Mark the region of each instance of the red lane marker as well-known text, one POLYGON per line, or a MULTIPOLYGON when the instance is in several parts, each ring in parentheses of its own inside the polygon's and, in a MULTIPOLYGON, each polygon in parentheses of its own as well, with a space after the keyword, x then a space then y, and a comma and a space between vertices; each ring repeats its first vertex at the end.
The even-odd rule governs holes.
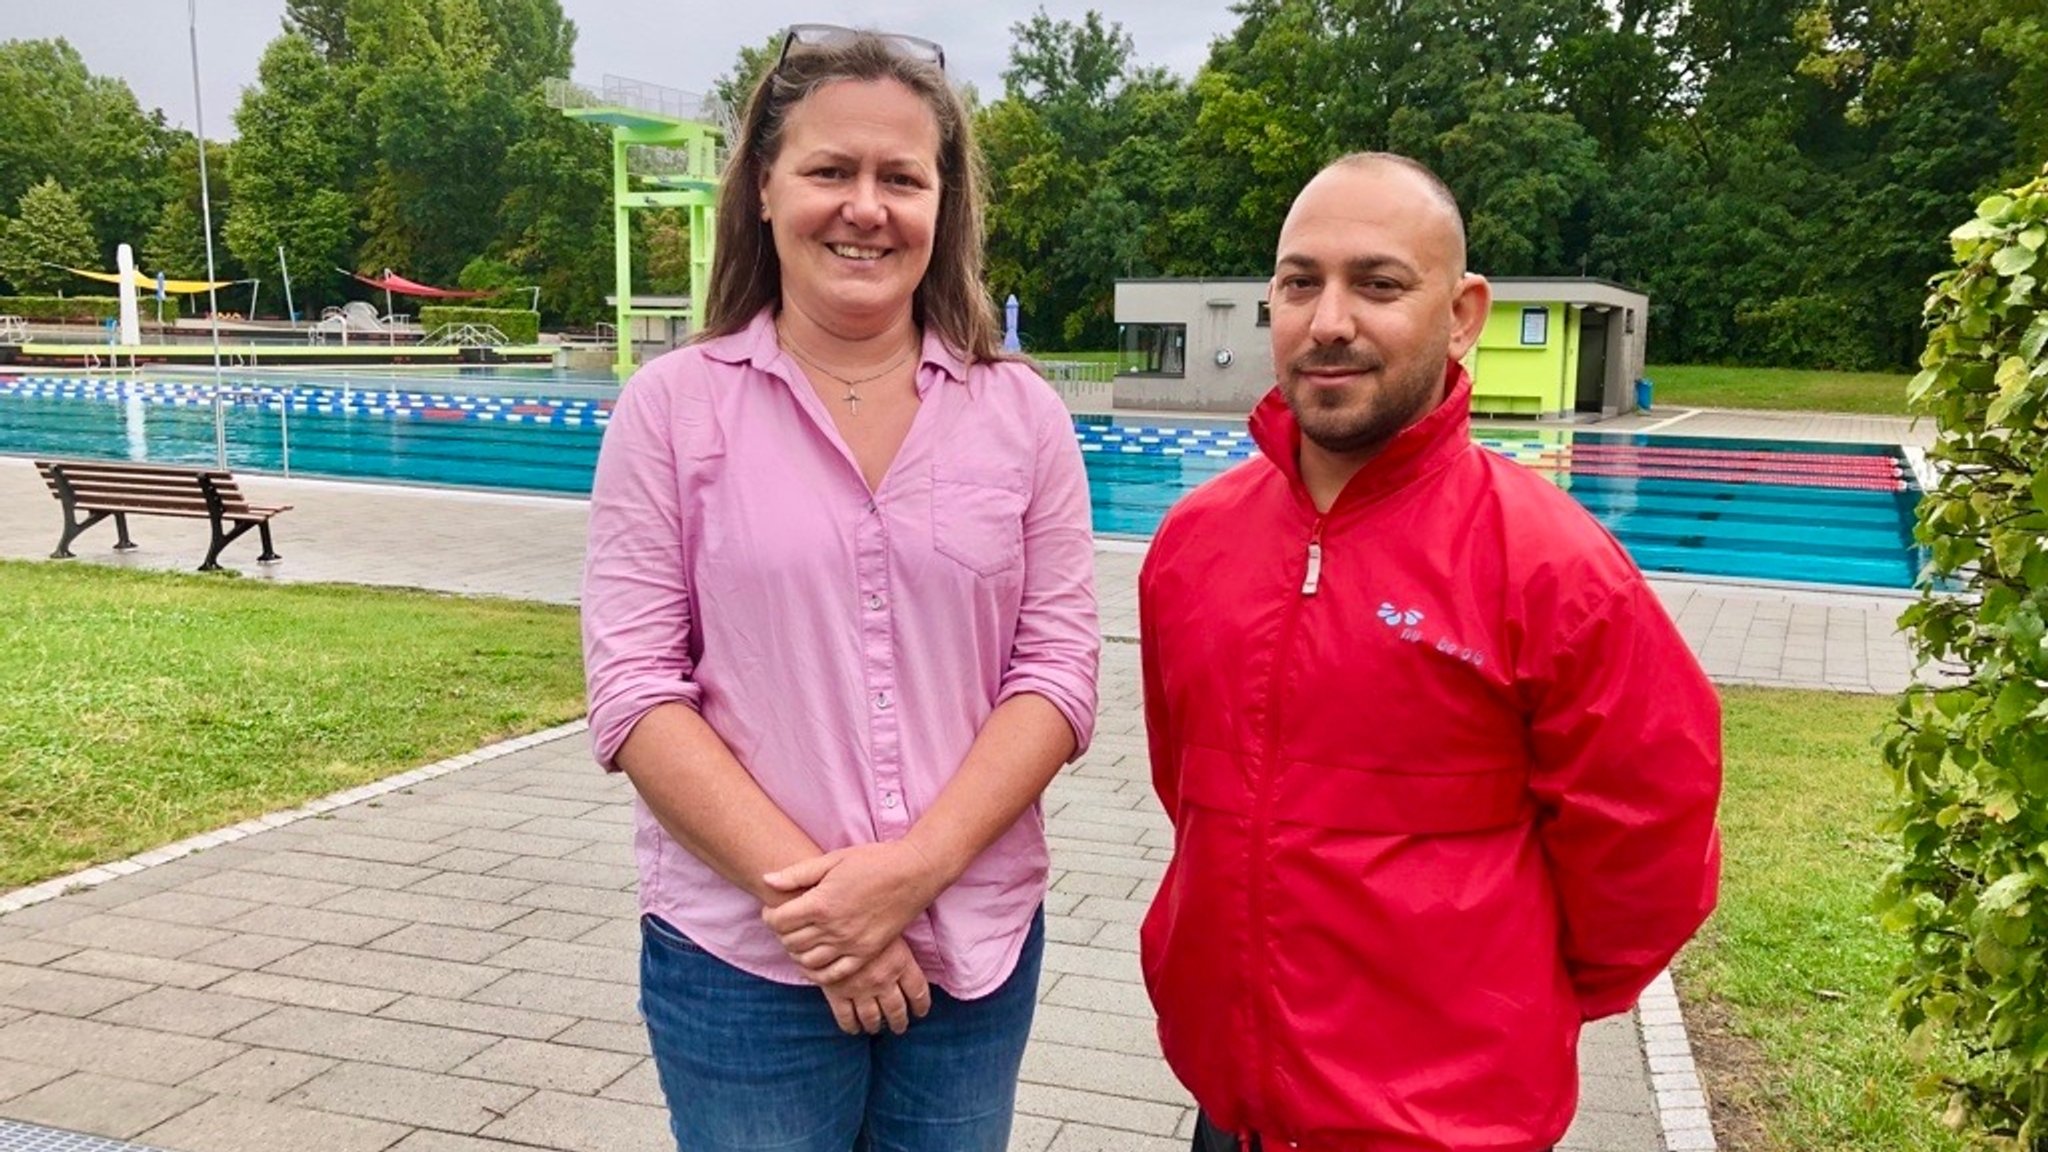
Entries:
POLYGON ((511 407, 510 412, 516 414, 542 416, 554 416, 557 410, 552 405, 536 404, 517 404, 511 407))
POLYGON ((1873 476, 1837 476, 1806 473, 1779 473, 1691 468, 1634 467, 1615 464, 1558 463, 1553 468, 1537 462, 1529 465, 1540 470, 1561 471, 1575 475, 1649 479, 1662 479, 1741 484, 1775 484, 1786 486, 1871 491, 1901 491, 1907 487, 1901 479, 1873 476))
POLYGON ((452 420, 459 421, 467 418, 468 414, 464 410, 441 407, 425 407, 419 410, 421 415, 424 419, 441 420, 452 420))

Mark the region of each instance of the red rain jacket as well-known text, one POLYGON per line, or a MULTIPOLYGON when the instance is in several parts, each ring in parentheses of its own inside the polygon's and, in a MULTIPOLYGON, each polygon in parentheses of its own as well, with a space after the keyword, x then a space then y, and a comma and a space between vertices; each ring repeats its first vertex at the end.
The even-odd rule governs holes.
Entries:
POLYGON ((1298 427, 1277 390, 1252 415, 1262 456, 1205 485, 1167 515, 1139 579, 1145 706, 1155 787, 1175 827, 1175 854, 1142 927, 1142 965, 1168 1063, 1220 1128, 1261 1134, 1270 1152, 1532 1152, 1555 1144, 1576 1110, 1576 1046, 1582 1021, 1625 1011, 1714 907, 1718 878, 1719 706, 1713 689, 1634 563, 1595 520, 1541 475, 1470 442, 1468 376, 1452 365, 1445 403, 1392 441, 1319 517, 1297 472, 1298 427))

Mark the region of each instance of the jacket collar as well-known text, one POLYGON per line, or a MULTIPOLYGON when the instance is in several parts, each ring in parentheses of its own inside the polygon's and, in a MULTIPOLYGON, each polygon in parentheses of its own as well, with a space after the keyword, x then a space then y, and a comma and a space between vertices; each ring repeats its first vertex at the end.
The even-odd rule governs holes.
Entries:
MULTIPOLYGON (((730 364, 745 364, 770 375, 787 376, 780 366, 784 362, 784 352, 776 338, 773 307, 763 307, 743 329, 705 341, 702 347, 704 355, 711 359, 730 364)), ((921 365, 935 368, 956 381, 965 382, 968 377, 966 365, 962 356, 950 347, 934 329, 927 325, 922 338, 921 365)), ((931 378, 922 370, 918 374, 918 392, 923 393, 931 378)))
MULTIPOLYGON (((1353 503, 1391 492, 1430 472, 1471 446, 1470 427, 1471 377, 1462 364, 1452 360, 1445 369, 1446 397, 1434 410, 1397 434, 1353 476, 1332 506, 1332 514, 1353 503)), ((1265 396, 1249 417, 1252 434, 1264 455, 1306 501, 1306 487, 1300 473, 1298 451, 1301 435, 1298 423, 1278 386, 1265 396)))

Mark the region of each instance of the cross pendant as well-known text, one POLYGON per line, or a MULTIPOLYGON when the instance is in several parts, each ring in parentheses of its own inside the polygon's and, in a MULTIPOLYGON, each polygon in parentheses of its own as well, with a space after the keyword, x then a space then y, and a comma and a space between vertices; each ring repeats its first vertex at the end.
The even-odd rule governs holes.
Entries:
POLYGON ((843 401, 848 405, 850 414, 857 416, 859 397, 852 387, 848 386, 847 394, 843 397, 843 401))

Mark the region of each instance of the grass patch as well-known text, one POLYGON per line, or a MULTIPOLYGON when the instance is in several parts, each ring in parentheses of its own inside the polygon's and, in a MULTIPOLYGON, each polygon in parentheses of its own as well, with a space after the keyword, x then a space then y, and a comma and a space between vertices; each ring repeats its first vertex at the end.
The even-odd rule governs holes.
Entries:
POLYGON ((1705 1034, 1695 1033, 1720 1118, 1756 1138, 1723 1139, 1730 1152, 1829 1150, 1950 1152, 1965 1148, 1911 1092, 1915 1071, 1885 1004, 1905 942, 1878 927, 1870 910, 1878 878, 1895 853, 1888 838, 1875 829, 1892 793, 1874 739, 1894 707, 1890 698, 1726 687, 1726 786, 1722 812, 1725 866, 1721 907, 1681 960, 1678 979, 1690 1020, 1707 1020, 1705 1034))
POLYGON ((1073 351, 1071 352, 1033 352, 1029 353, 1035 360, 1074 362, 1119 364, 1123 358, 1121 353, 1114 351, 1073 351))
POLYGON ((1910 376, 1903 374, 1694 365, 1652 365, 1643 374, 1654 382, 1654 407, 1712 407, 1901 416, 1907 415, 1906 394, 1910 376))
POLYGON ((0 890, 153 847, 577 717, 584 707, 576 614, 570 607, 335 585, 287 584, 77 565, 0 562, 0 742, 0 890))

